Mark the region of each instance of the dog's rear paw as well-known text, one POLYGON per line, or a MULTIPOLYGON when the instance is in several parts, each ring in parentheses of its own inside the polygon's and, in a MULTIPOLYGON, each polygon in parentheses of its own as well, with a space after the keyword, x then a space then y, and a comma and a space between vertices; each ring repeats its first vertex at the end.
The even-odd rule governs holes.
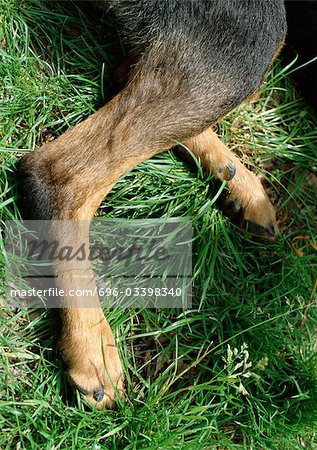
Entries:
POLYGON ((116 346, 114 344, 112 334, 108 325, 105 327, 100 327, 98 331, 90 329, 83 331, 76 337, 65 338, 60 342, 63 357, 69 369, 68 372, 70 384, 84 394, 86 401, 100 410, 106 408, 113 408, 118 397, 123 397, 124 391, 124 377, 121 363, 116 346))
POLYGON ((236 175, 228 184, 229 192, 226 196, 222 206, 223 212, 239 226, 246 229, 252 234, 272 240, 278 236, 278 228, 275 210, 259 179, 252 173, 244 169, 242 176, 236 175))

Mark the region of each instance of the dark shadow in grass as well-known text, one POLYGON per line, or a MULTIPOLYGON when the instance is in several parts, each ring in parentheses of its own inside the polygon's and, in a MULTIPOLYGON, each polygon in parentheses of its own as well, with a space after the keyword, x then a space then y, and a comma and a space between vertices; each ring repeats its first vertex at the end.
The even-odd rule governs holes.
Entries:
MULTIPOLYGON (((290 1, 286 3, 288 27, 287 46, 283 49, 282 56, 286 64, 290 63, 297 54, 298 58, 298 65, 303 65, 317 57, 316 33, 317 25, 317 10, 315 1, 306 1, 302 2, 296 1, 290 1)), ((317 74, 317 59, 301 69, 294 72, 293 76, 305 99, 312 107, 312 111, 315 115, 317 121, 317 88, 316 84, 317 74)))

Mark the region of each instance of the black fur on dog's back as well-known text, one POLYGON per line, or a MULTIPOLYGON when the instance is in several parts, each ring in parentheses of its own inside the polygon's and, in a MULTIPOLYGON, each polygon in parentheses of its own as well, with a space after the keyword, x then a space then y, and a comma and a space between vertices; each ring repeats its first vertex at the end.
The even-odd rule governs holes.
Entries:
POLYGON ((201 70, 201 80, 208 79, 208 74, 217 71, 217 66, 221 66, 227 71, 236 72, 241 76, 246 76, 252 85, 256 85, 265 72, 275 50, 284 38, 286 33, 285 13, 283 0, 99 0, 99 3, 106 5, 115 16, 119 29, 124 37, 128 48, 133 52, 139 54, 149 47, 166 45, 168 41, 171 45, 170 50, 177 49, 181 52, 187 50, 187 64, 197 70, 201 70))
POLYGON ((285 32, 285 13, 283 0, 98 0, 99 4, 103 4, 114 13, 119 27, 126 37, 128 44, 145 48, 154 40, 160 36, 175 32, 179 34, 179 37, 189 41, 199 39, 211 50, 216 49, 225 50, 225 46, 230 41, 235 43, 236 47, 243 47, 247 39, 254 42, 261 41, 262 49, 264 56, 267 48, 279 42, 281 33, 285 32))
MULTIPOLYGON (((278 47, 286 36, 286 25, 284 4, 283 0, 105 0, 99 0, 99 4, 106 6, 114 15, 119 31, 123 37, 130 52, 140 59, 145 71, 152 74, 152 84, 159 84, 161 79, 168 79, 171 86, 178 84, 176 90, 181 106, 181 98, 192 98, 193 108, 197 108, 197 113, 201 112, 201 126, 198 132, 229 112, 250 95, 259 87, 278 47), (198 102, 204 98, 204 106, 195 105, 194 97, 198 102)), ((161 85, 159 90, 164 91, 165 87, 161 85)))

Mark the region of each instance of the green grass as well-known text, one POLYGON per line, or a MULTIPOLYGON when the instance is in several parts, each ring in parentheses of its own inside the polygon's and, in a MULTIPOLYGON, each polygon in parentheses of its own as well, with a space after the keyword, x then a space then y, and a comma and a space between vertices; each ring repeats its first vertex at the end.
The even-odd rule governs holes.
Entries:
MULTIPOLYGON (((235 228, 215 207, 209 180, 191 170, 170 151, 139 166, 119 181, 100 209, 100 216, 114 218, 189 217, 193 223, 194 232, 193 307, 189 310, 109 310, 107 315, 118 340, 127 379, 127 399, 114 411, 98 412, 90 409, 68 390, 63 365, 55 349, 57 322, 54 312, 46 311, 36 318, 26 311, 10 310, 3 305, 0 326, 2 345, 0 375, 0 449, 38 449, 286 449, 317 448, 317 346, 316 331, 317 317, 314 288, 316 273, 316 252, 306 239, 295 244, 305 254, 300 258, 290 245, 297 235, 307 235, 316 243, 316 153, 317 139, 316 122, 294 88, 289 74, 296 66, 285 68, 276 61, 257 100, 241 107, 221 122, 218 130, 223 139, 255 172, 264 175, 269 192, 277 209, 282 235, 277 243, 257 243, 238 233, 235 228), (300 328, 299 324, 309 302, 313 302, 300 328)), ((114 46, 109 25, 96 23, 70 2, 43 2, 39 0, 0 0, 0 152, 1 163, 0 186, 0 222, 18 216, 13 175, 16 162, 20 156, 79 122, 107 99, 111 90, 109 75, 118 57, 119 48, 114 46)), ((4 292, 4 257, 1 252, 1 285, 4 292)))

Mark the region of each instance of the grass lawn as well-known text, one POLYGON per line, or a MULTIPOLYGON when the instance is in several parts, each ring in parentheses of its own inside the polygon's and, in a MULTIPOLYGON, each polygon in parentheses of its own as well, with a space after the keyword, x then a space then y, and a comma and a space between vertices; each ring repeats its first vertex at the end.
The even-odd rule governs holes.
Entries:
MULTIPOLYGON (((219 124, 218 131, 224 141, 256 172, 264 176, 268 191, 277 209, 281 232, 281 238, 275 243, 254 242, 242 234, 216 209, 213 199, 217 193, 201 171, 193 171, 171 151, 158 156, 139 166, 120 180, 100 208, 99 216, 113 218, 190 217, 194 228, 193 308, 189 310, 109 310, 106 314, 117 337, 127 379, 127 399, 114 411, 94 412, 68 389, 63 364, 56 350, 56 333, 58 322, 54 311, 45 311, 37 318, 26 311, 7 309, 3 301, 1 318, 0 415, 0 449, 271 449, 317 449, 317 342, 316 277, 317 253, 311 242, 316 242, 317 128, 312 115, 294 88, 290 75, 297 63, 285 68, 276 61, 256 101, 242 106, 219 124)), ((5 219, 18 218, 13 173, 19 157, 78 123, 107 100, 111 91, 110 74, 121 49, 114 44, 109 24, 95 24, 93 11, 87 18, 73 2, 30 0, 0 0, 0 220, 2 229, 5 219)), ((0 287, 5 299, 4 256, 1 250, 0 287)))

